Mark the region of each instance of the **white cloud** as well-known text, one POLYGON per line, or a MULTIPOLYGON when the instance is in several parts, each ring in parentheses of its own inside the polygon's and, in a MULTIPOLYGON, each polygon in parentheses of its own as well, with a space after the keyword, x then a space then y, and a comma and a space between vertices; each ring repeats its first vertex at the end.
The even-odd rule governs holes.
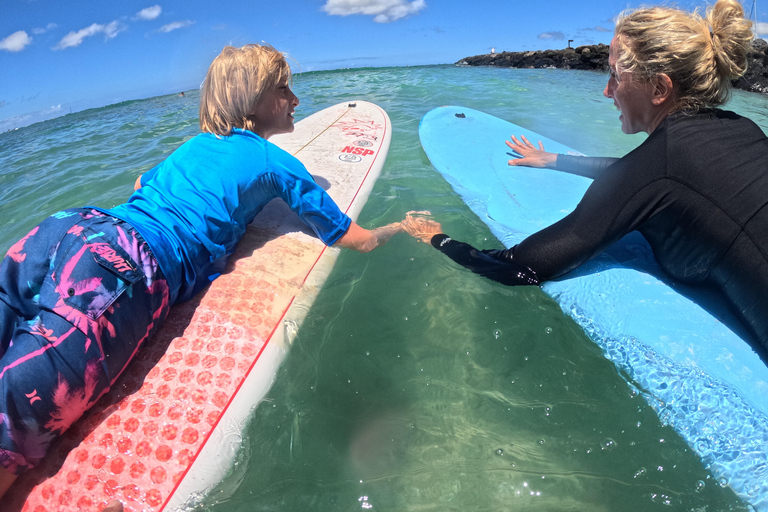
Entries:
POLYGON ((118 33, 127 29, 119 21, 113 21, 106 25, 95 23, 87 27, 76 32, 71 32, 62 38, 60 42, 53 48, 57 50, 61 50, 66 48, 79 46, 85 38, 100 34, 104 34, 106 40, 116 37, 118 33))
POLYGON ((143 9, 136 14, 138 19, 147 20, 153 20, 157 18, 161 13, 162 9, 160 5, 154 5, 154 6, 143 9))
POLYGON ((760 36, 768 35, 768 23, 764 22, 758 22, 754 24, 754 30, 757 35, 760 36))
POLYGON ((0 41, 0 50, 4 50, 12 52, 17 52, 23 50, 27 45, 31 43, 32 39, 23 29, 14 33, 1 40, 0 41))
POLYGON ((189 20, 185 20, 183 21, 179 21, 168 24, 163 26, 158 29, 159 32, 167 33, 177 29, 184 28, 192 25, 196 22, 189 20))
POLYGON ((117 36, 118 33, 127 29, 128 28, 124 26, 117 21, 114 21, 106 25, 104 29, 105 39, 111 39, 117 36))
POLYGON ((34 123, 57 117, 66 112, 60 103, 45 110, 27 113, 0 120, 0 132, 16 129, 34 123))
POLYGON ((32 116, 29 114, 24 114, 1 120, 0 121, 0 132, 4 132, 8 130, 12 130, 25 125, 30 124, 32 116))
POLYGON ((50 23, 45 27, 41 27, 35 28, 32 30, 35 35, 40 35, 45 33, 59 26, 55 23, 50 23))
POLYGON ((541 39, 564 40, 565 36, 562 32, 558 31, 554 31, 552 32, 546 32, 538 35, 538 38, 541 39))
POLYGON ((426 0, 413 0, 409 2, 408 0, 327 0, 326 4, 321 9, 330 15, 336 15, 345 16, 355 14, 370 15, 374 16, 373 21, 380 23, 388 23, 417 13, 426 7, 426 0))

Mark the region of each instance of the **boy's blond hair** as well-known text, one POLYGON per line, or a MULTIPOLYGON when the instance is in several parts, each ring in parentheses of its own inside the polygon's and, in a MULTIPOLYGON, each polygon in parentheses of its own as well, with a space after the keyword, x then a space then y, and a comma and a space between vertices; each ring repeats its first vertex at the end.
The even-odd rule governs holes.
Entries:
POLYGON ((234 128, 256 131, 251 117, 256 107, 266 91, 276 86, 285 79, 290 80, 291 71, 283 53, 266 44, 251 44, 238 48, 226 46, 212 63, 201 88, 200 105, 200 130, 222 136, 230 135, 234 128))

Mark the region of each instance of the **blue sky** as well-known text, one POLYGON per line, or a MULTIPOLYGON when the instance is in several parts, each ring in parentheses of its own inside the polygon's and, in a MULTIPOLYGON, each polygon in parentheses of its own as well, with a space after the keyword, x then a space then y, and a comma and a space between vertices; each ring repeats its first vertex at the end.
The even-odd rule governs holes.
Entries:
MULTIPOLYGON (((397 66, 453 63, 464 57, 496 51, 522 51, 565 47, 569 38, 574 46, 610 42, 615 16, 624 9, 641 5, 636 0, 540 0, 535 2, 494 0, 245 0, 218 2, 207 0, 128 0, 120 2, 100 0, 3 0, 0 21, 0 132, 82 109, 198 88, 211 61, 224 46, 266 41, 293 58, 296 72, 367 66, 397 66)), ((699 0, 677 1, 682 8, 705 4, 699 0)))

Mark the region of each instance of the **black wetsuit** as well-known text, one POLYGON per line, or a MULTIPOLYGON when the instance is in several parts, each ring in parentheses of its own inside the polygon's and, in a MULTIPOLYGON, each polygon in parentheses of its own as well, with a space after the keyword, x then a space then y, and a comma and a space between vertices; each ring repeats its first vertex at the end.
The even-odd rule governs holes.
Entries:
POLYGON ((530 236, 511 249, 499 251, 478 251, 468 245, 450 240, 446 235, 436 235, 431 243, 457 262, 478 273, 507 284, 533 284, 563 275, 599 253, 631 231, 639 230, 648 241, 661 268, 675 280, 688 284, 711 286, 721 291, 730 306, 764 351, 768 351, 768 140, 760 128, 750 120, 728 111, 711 110, 699 113, 677 113, 666 118, 643 144, 622 159, 599 159, 558 155, 557 169, 595 178, 575 210, 560 221, 530 236))

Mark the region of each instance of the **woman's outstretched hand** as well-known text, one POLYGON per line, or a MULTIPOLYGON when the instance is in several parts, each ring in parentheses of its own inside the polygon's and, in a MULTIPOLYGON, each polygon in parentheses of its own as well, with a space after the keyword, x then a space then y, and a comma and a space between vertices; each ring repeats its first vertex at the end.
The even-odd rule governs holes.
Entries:
POLYGON ((440 224, 429 217, 432 214, 428 211, 408 211, 405 219, 402 223, 404 230, 410 235, 420 241, 429 244, 434 235, 442 233, 442 229, 440 224))
POLYGON ((540 168, 546 167, 551 168, 555 166, 557 159, 557 154, 546 152, 540 140, 537 148, 523 136, 521 135, 519 139, 512 135, 510 140, 505 141, 507 145, 514 152, 520 156, 520 158, 514 158, 508 161, 509 166, 524 166, 540 168))

